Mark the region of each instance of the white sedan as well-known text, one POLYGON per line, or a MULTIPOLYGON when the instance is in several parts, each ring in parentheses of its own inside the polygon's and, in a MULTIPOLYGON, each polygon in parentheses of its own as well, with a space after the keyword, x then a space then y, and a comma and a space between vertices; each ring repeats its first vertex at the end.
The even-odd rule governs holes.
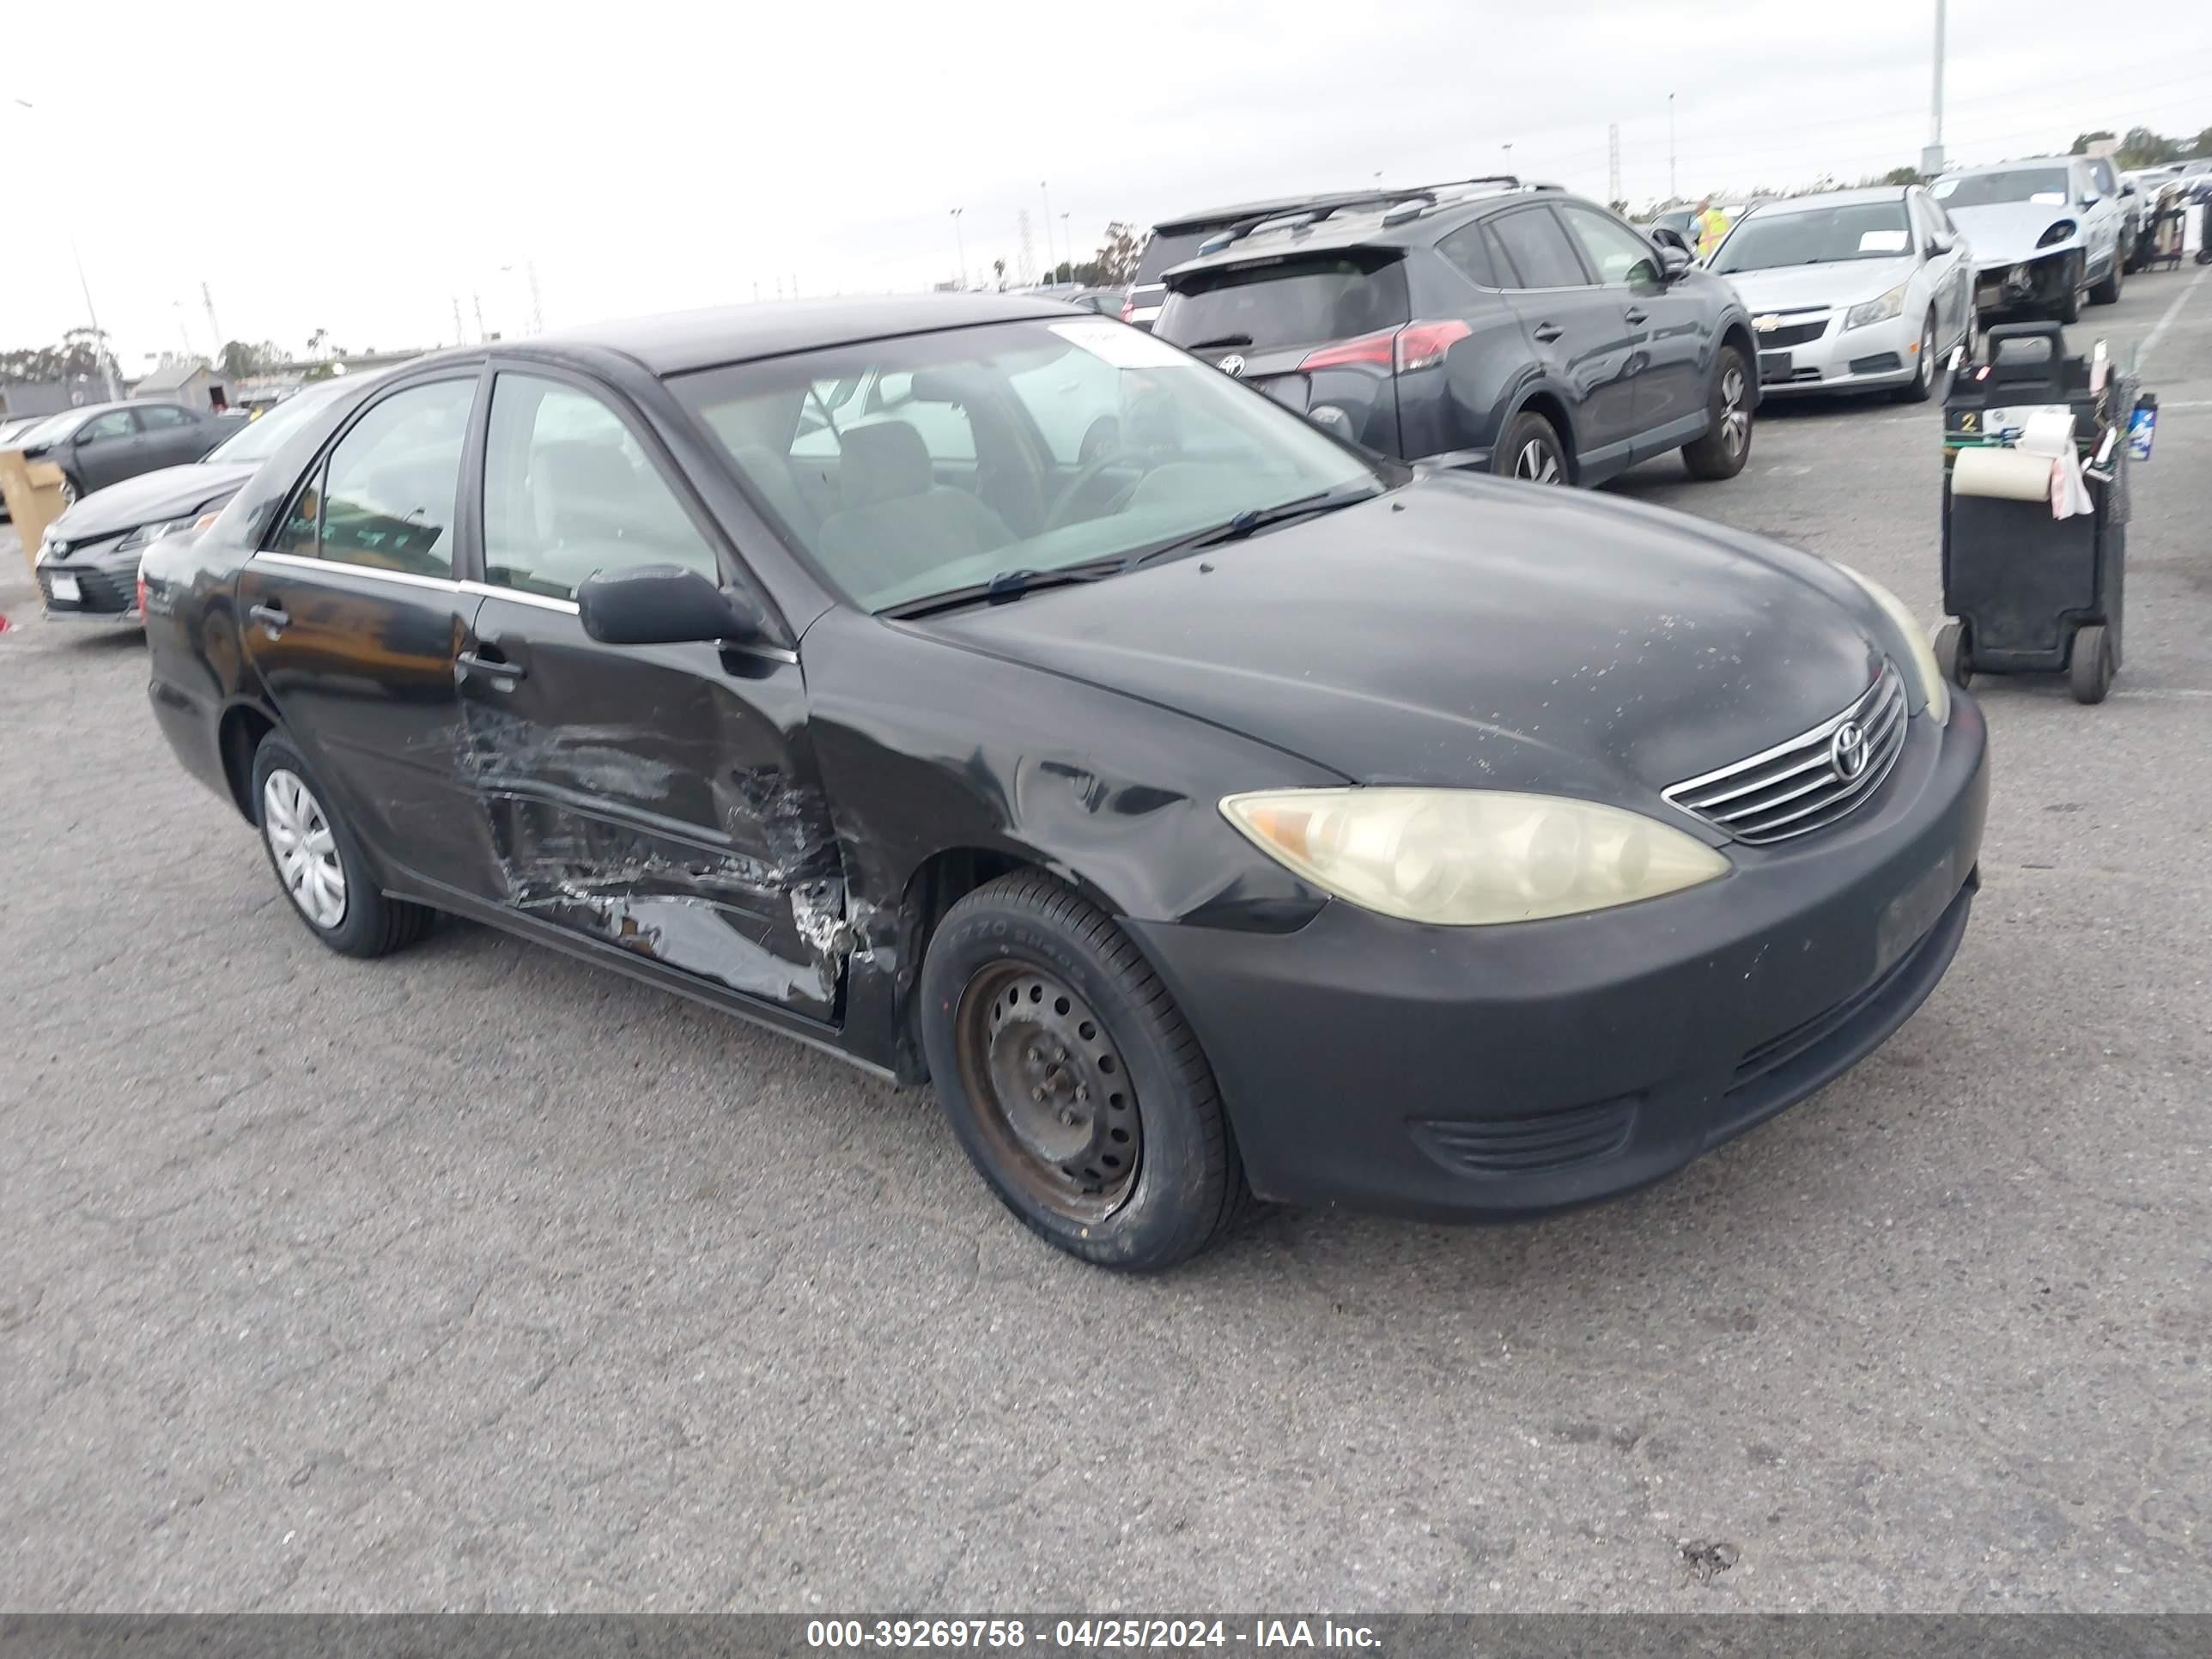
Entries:
POLYGON ((1754 320, 1763 395, 1889 389, 1906 402, 1929 396, 1941 363, 1954 347, 1973 342, 1975 316, 1972 252, 1938 204, 1919 186, 1883 186, 1765 203, 1735 225, 1711 258, 1711 268, 1730 281, 1754 320))

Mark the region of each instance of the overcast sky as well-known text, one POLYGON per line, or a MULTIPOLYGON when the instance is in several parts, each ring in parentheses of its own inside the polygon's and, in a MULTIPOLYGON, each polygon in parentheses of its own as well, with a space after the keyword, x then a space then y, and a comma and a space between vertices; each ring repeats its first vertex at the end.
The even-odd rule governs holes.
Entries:
MULTIPOLYGON (((210 349, 204 281, 224 334, 301 349, 318 326, 350 349, 453 343, 457 297, 465 330, 526 331, 533 262, 547 325, 760 296, 919 288, 954 273, 956 205, 970 271, 1019 258, 1017 212, 1030 211, 1034 259, 1044 260, 1046 180, 1054 252, 1093 250, 1104 225, 1253 195, 1461 176, 1502 167, 1604 196, 1609 123, 1620 125, 1623 192, 1638 204, 1668 191, 1668 92, 1675 93, 1679 179, 1684 194, 1862 174, 1916 161, 1928 132, 1934 0, 1801 5, 1781 0, 1414 0, 1036 3, 625 4, 421 5, 393 0, 168 5, 125 0, 106 8, 27 3, 13 9, 0 74, 0 154, 9 164, 13 235, 0 257, 0 348, 51 343, 86 313, 69 242, 74 234, 100 319, 133 374, 162 349, 210 349)), ((2143 124, 2185 136, 2212 125, 2212 6, 2197 0, 1951 0, 1945 141, 1954 160, 1992 160, 2063 147, 2078 130, 2143 124)))

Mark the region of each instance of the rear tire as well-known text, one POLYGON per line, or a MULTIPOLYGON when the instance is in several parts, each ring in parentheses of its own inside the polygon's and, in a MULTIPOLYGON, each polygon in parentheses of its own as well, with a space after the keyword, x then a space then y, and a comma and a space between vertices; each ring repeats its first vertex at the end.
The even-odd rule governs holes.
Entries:
POLYGON ((428 908, 385 896, 353 834, 331 804, 332 799, 295 748, 274 731, 264 737, 255 754, 252 800, 265 853, 284 894, 298 918, 323 945, 342 954, 366 959, 380 957, 419 941, 430 929, 436 914, 428 908))
POLYGON ((1504 437, 1493 453, 1493 470, 1499 475, 1539 484, 1564 485, 1570 482, 1565 447, 1553 422, 1540 414, 1524 410, 1510 422, 1504 437))
POLYGON ((1893 397, 1897 402, 1914 404, 1925 402, 1932 393, 1936 373, 1936 342, 1935 313, 1931 309, 1924 318, 1917 358, 1914 380, 1893 391, 1893 397))
POLYGON ((949 910, 927 947, 920 988, 920 1027, 931 1073, 951 1125, 975 1167, 1007 1208, 1044 1240, 1091 1264, 1130 1272, 1164 1271, 1194 1256, 1225 1232, 1250 1201, 1239 1158, 1212 1072, 1196 1039, 1163 984, 1111 918, 1062 883, 1033 870, 1006 876, 973 891, 949 910))
POLYGON ((1940 671, 1947 680, 1963 689, 1970 684, 1972 675, 1971 641, 1964 622, 1956 618, 1945 621, 1937 630, 1932 641, 1932 649, 1940 671))
POLYGON ((2089 300, 2096 305, 2111 305, 2118 302, 2121 295, 2124 275, 2120 255, 2116 248, 2107 277, 2090 289, 2089 300))
POLYGON ((1742 352, 1733 345, 1724 345, 1717 355, 1709 399, 1710 424, 1707 434, 1681 449, 1686 465, 1692 477, 1709 481, 1726 480, 1739 474, 1747 462, 1752 441, 1751 383, 1749 368, 1742 352))

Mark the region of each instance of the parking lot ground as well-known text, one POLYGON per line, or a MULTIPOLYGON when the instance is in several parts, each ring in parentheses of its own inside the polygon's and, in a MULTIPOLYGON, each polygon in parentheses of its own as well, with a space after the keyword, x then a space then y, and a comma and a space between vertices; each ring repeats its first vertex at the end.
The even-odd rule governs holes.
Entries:
MULTIPOLYGON (((1187 1271, 1133 1282, 1077 1266, 1021 1231, 973 1177, 926 1093, 899 1094, 805 1048, 532 946, 452 924, 410 956, 365 965, 323 951, 286 911, 250 832, 176 768, 149 720, 138 638, 40 622, 19 557, 1 561, 0 893, 0 1605, 11 1608, 1555 1609, 2212 1609, 2212 1009, 2205 939, 2212 915, 2212 283, 2197 270, 2137 279, 2070 333, 2151 345, 2147 376, 2166 403, 2155 463, 2138 475, 2124 670, 2109 703, 2081 708, 2057 683, 1982 682, 1996 768, 1980 902, 1954 971, 1895 1040, 1825 1093, 1636 1198, 1528 1225, 1456 1231, 1316 1212, 1271 1211, 1187 1271), (1703 1583, 1678 1559, 1683 1539, 1732 1543, 1737 1565, 1703 1583)), ((1876 402, 1771 411, 1739 480, 1693 485, 1670 459, 1618 488, 1847 560, 1936 617, 1939 412, 1876 402)))

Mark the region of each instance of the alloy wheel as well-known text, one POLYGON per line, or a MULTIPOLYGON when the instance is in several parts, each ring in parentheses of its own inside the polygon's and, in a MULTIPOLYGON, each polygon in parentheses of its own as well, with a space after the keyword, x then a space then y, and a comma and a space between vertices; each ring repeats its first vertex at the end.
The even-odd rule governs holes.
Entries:
POLYGON ((1556 452, 1540 438, 1531 438, 1524 443, 1516 455, 1512 475, 1516 479, 1544 484, 1558 484, 1563 483, 1563 470, 1556 452))
POLYGON ((1730 458, 1741 455, 1748 447, 1751 417, 1746 404, 1747 383, 1743 371, 1731 363, 1722 380, 1723 414, 1721 426, 1723 444, 1730 458))
POLYGON ((65 507, 75 505, 79 498, 75 483, 65 475, 61 483, 61 496, 65 507))
POLYGON ((263 788, 263 828, 287 893, 311 925, 325 931, 337 927, 346 915, 347 894, 345 876, 328 817, 301 777, 281 767, 270 772, 263 788))
POLYGON ((954 1032, 962 1083, 1002 1172, 1039 1203, 1078 1223, 1101 1221, 1121 1206, 1133 1190, 1142 1149, 1141 1123, 1134 1086, 1115 1043, 1083 1000, 1056 975, 1027 963, 1002 962, 975 974, 960 997, 954 1032))
POLYGON ((1923 330, 1919 347, 1919 361, 1917 372, 1919 383, 1923 388, 1931 386, 1935 376, 1936 337, 1932 314, 1923 323, 1923 330))

